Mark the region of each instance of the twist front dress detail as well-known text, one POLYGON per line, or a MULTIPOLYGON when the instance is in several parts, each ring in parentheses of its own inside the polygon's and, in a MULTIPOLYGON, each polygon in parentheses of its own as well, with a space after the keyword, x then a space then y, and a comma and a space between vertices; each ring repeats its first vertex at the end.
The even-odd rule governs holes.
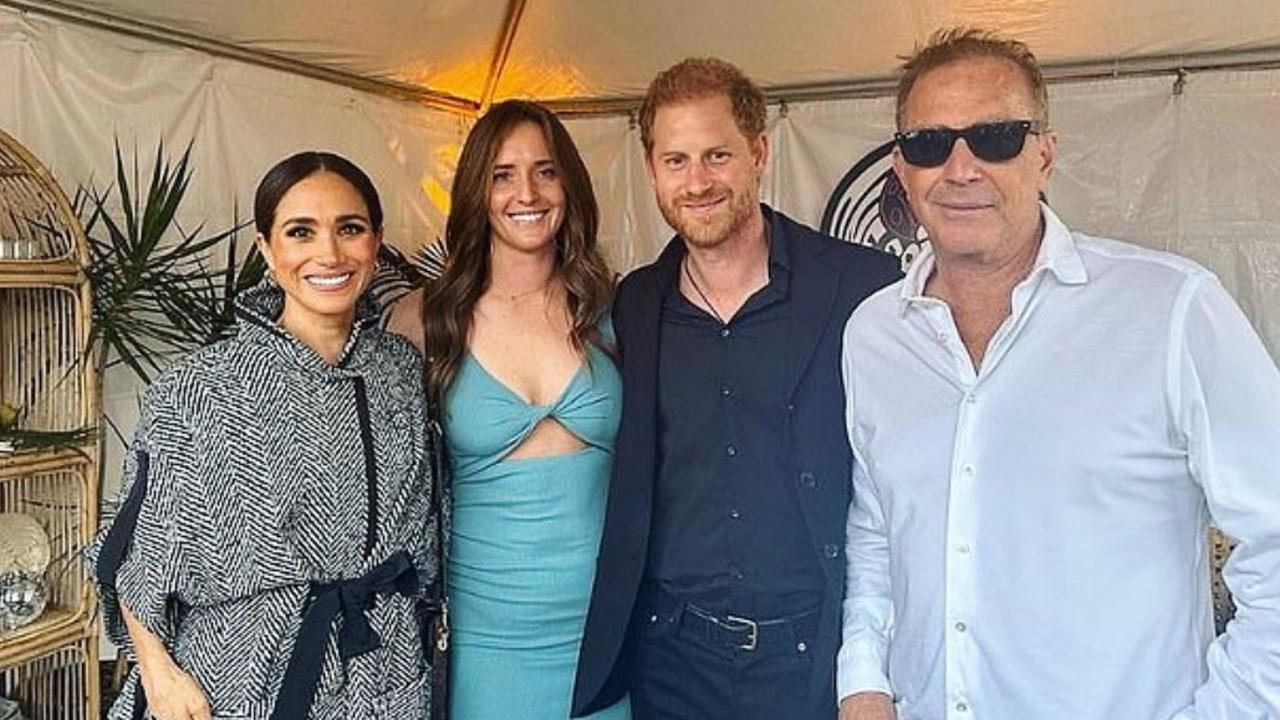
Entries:
MULTIPOLYGON (((449 586, 454 635, 453 680, 451 716, 457 720, 567 719, 575 669, 595 571, 621 403, 621 381, 613 362, 595 346, 556 400, 551 405, 531 405, 488 372, 473 355, 466 354, 445 400, 446 439, 453 467, 453 505, 449 586), (582 440, 586 447, 566 454, 520 459, 507 457, 548 417, 582 440)), ((625 701, 591 717, 601 720, 626 720, 630 715, 625 701)))

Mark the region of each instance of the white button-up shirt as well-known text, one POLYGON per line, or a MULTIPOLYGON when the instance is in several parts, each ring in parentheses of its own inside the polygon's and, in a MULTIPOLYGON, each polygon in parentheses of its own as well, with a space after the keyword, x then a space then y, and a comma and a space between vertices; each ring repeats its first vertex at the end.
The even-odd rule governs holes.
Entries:
POLYGON ((1280 718, 1280 374, 1240 310, 1212 274, 1184 258, 1072 233, 1044 206, 1045 232, 1033 271, 1012 292, 1012 311, 993 337, 976 371, 944 302, 923 295, 935 259, 926 250, 903 280, 862 303, 846 327, 844 361, 850 439, 855 452, 854 497, 848 520, 848 582, 838 674, 839 696, 875 689, 894 695, 900 720, 1259 720, 1280 718), (1214 639, 1206 529, 1210 518, 1239 543, 1224 572, 1239 609, 1225 635, 1214 639))

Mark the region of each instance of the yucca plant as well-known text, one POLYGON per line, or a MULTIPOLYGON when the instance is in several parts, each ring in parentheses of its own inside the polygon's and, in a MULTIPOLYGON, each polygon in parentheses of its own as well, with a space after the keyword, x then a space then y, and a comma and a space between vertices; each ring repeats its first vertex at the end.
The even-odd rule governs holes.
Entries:
POLYGON ((90 342, 97 351, 101 370, 123 363, 146 384, 172 358, 224 337, 232 323, 234 295, 261 280, 266 263, 252 246, 243 263, 237 263, 238 233, 249 223, 234 221, 228 229, 205 235, 203 224, 188 232, 175 219, 192 177, 190 143, 175 163, 168 161, 162 143, 157 149, 146 189, 141 192, 135 151, 131 176, 117 144, 115 182, 104 192, 91 185, 80 188, 74 204, 89 239, 89 276, 95 292, 90 342), (226 252, 222 269, 214 269, 210 261, 220 251, 226 252))
MULTIPOLYGON (((176 219, 192 178, 191 143, 175 162, 169 161, 162 142, 157 148, 146 185, 141 182, 136 149, 130 166, 116 144, 114 181, 103 191, 91 182, 78 188, 72 207, 84 227, 88 241, 88 265, 84 268, 93 288, 93 310, 86 358, 96 358, 100 383, 106 369, 123 363, 145 384, 173 358, 224 337, 234 325, 233 301, 237 294, 261 280, 266 264, 253 246, 243 261, 238 261, 238 234, 248 223, 233 219, 230 228, 205 235, 203 224, 188 232, 176 219), (221 257, 220 268, 214 269, 213 258, 221 257)), ((16 422, 23 409, 0 406, 0 452, 59 449, 79 446, 94 434, 91 428, 63 432, 19 431, 16 422)), ((61 232, 48 221, 26 219, 51 236, 61 232)))

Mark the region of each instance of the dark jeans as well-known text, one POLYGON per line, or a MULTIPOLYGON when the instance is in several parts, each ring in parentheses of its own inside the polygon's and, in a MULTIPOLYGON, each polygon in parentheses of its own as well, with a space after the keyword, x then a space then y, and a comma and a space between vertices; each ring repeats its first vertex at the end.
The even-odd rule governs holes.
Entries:
MULTIPOLYGON (((814 669, 810 650, 818 619, 816 612, 760 634, 761 642, 755 650, 746 650, 731 643, 685 606, 644 599, 644 612, 632 663, 630 700, 634 720, 835 720, 837 712, 833 686, 817 700, 810 693, 814 669)), ((834 678, 834 668, 823 669, 834 678)))

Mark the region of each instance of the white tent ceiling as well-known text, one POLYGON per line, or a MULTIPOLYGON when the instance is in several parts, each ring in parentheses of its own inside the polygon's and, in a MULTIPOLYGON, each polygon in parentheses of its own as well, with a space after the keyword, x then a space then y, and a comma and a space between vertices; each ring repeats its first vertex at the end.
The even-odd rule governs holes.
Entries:
POLYGON ((63 17, 291 69, 468 112, 491 100, 517 96, 552 100, 569 110, 623 106, 642 93, 653 73, 689 54, 717 55, 734 61, 777 96, 836 94, 871 88, 894 71, 895 59, 938 27, 963 24, 998 28, 1029 43, 1055 75, 1072 77, 1193 66, 1280 64, 1280 2, 1269 0, 765 0, 236 0, 0 0, 0 4, 63 17))

